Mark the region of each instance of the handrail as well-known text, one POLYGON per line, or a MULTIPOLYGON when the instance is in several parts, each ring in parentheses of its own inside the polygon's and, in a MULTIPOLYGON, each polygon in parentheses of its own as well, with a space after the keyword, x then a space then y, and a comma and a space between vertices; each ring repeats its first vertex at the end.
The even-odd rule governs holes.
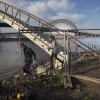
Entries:
POLYGON ((0 3, 2 3, 11 7, 16 10, 18 10, 22 12, 24 14, 28 16, 30 15, 30 17, 36 20, 37 21, 38 21, 43 24, 50 28, 52 27, 50 26, 55 27, 53 25, 49 24, 45 21, 43 19, 39 18, 38 17, 27 12, 23 10, 9 4, 4 2, 0 1, 0 3))
POLYGON ((30 17, 43 24, 51 29, 54 29, 52 28, 57 29, 58 29, 58 28, 51 24, 47 22, 42 19, 37 17, 37 16, 31 14, 23 10, 9 4, 4 2, 0 1, 0 3, 2 3, 11 7, 16 10, 18 10, 22 12, 24 14, 28 16, 30 15, 30 17))

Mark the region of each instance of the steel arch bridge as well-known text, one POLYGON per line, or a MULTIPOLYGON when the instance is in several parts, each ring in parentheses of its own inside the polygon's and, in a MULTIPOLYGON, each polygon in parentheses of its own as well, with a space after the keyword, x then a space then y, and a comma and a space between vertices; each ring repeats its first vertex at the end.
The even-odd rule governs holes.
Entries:
POLYGON ((77 30, 77 28, 75 24, 71 21, 67 19, 60 19, 56 20, 53 20, 49 22, 49 24, 54 25, 59 24, 57 23, 62 23, 68 25, 70 29, 74 29, 77 30))

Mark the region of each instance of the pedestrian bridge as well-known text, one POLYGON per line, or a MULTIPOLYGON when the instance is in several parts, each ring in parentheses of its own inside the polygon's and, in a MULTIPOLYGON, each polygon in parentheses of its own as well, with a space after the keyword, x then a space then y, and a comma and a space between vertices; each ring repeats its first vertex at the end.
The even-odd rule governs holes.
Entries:
MULTIPOLYGON (((45 28, 50 30, 51 29, 58 29, 51 23, 53 22, 48 23, 45 21, 41 19, 36 16, 29 13, 16 7, 14 7, 14 6, 0 1, 0 19, 6 23, 11 26, 18 31, 20 30, 18 29, 22 30, 26 30, 24 32, 26 33, 21 32, 21 33, 35 43, 41 48, 47 52, 49 54, 52 52, 47 50, 49 49, 45 49, 50 45, 48 41, 48 36, 44 34, 42 33, 44 32, 33 32, 29 30, 31 30, 45 28), (27 31, 28 30, 30 31, 27 31)), ((76 27, 71 21, 67 20, 67 22, 68 26, 72 28, 72 29, 76 29, 76 27)), ((63 60, 64 58, 63 52, 60 52, 59 54, 59 58, 63 60)), ((54 22, 55 23, 58 21, 54 22)), ((63 19, 62 21, 64 21, 63 19)))

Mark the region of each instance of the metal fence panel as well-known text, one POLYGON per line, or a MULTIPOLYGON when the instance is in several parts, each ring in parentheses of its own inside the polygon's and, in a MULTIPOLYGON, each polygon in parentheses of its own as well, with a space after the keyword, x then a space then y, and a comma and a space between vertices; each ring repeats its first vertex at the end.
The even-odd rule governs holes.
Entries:
POLYGON ((73 37, 75 38, 70 38, 70 59, 69 57, 70 61, 70 74, 75 75, 79 75, 88 76, 94 78, 99 78, 100 80, 100 33, 99 35, 100 31, 100 30, 86 29, 88 30, 85 29, 77 31, 77 34, 73 37))

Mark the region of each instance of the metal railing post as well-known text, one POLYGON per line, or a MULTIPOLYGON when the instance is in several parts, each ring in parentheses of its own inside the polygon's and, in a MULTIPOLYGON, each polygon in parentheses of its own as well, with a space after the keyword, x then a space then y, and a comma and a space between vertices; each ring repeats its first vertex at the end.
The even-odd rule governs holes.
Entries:
POLYGON ((66 34, 67 38, 67 76, 69 76, 69 40, 68 29, 67 31, 67 36, 66 34))
POLYGON ((67 74, 67 70, 66 66, 67 68, 66 59, 66 38, 67 36, 65 30, 64 33, 64 52, 65 56, 64 61, 65 72, 64 81, 64 87, 66 87, 66 82, 67 74))
POLYGON ((67 70, 66 65, 67 67, 66 60, 66 52, 67 54, 66 49, 66 44, 67 46, 66 42, 66 38, 67 36, 65 31, 64 34, 64 47, 65 45, 64 49, 65 47, 64 52, 65 56, 64 60, 65 66, 65 78, 67 74, 67 70))
POLYGON ((19 45, 20 49, 21 61, 21 78, 23 79, 24 74, 23 71, 23 62, 22 51, 20 45, 21 41, 21 37, 20 28, 19 30, 19 45))
POLYGON ((65 62, 64 60, 65 66, 65 70, 64 83, 64 87, 66 88, 71 87, 72 89, 73 85, 72 87, 71 77, 69 75, 69 38, 68 31, 67 29, 67 34, 65 31, 64 37, 65 49, 64 48, 65 56, 65 62), (67 48, 67 53, 66 50, 66 46, 67 48), (66 40, 67 38, 67 42, 66 40), (67 54, 67 55, 66 56, 66 54, 67 54))

